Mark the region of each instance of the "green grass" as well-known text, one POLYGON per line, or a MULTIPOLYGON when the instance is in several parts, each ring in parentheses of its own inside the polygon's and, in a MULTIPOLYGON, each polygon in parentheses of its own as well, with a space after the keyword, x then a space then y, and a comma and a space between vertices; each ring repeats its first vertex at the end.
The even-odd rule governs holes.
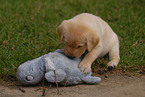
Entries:
MULTIPOLYGON (((145 66, 145 20, 145 0, 0 0, 0 58, 0 76, 15 76, 18 66, 24 62, 38 57, 43 55, 47 53, 63 47, 61 43, 60 45, 60 40, 56 31, 56 28, 63 20, 71 18, 76 15, 82 13, 86 12, 94 14, 99 16, 107 22, 108 22, 114 31, 118 34, 120 42, 120 55, 121 59, 119 64, 119 68, 129 68, 131 69, 143 67, 145 66)), ((103 63, 107 64, 108 59, 100 61, 103 63)))

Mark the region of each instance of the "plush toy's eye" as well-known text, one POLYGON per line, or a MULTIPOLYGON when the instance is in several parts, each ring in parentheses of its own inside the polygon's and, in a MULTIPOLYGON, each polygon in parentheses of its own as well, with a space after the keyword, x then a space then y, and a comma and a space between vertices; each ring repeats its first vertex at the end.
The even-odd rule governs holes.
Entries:
POLYGON ((33 76, 26 76, 26 80, 28 81, 32 81, 34 79, 33 76))

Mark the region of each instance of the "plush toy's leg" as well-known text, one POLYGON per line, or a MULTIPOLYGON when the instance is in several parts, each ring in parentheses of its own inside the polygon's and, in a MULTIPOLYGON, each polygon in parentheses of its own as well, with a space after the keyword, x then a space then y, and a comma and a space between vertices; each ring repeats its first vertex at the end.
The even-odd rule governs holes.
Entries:
POLYGON ((50 71, 45 74, 45 77, 48 82, 56 83, 55 82, 55 78, 56 76, 56 81, 59 82, 63 81, 65 78, 66 74, 63 70, 59 69, 55 71, 55 73, 54 75, 54 71, 50 71))
POLYGON ((101 82, 101 78, 99 77, 90 76, 86 76, 81 78, 83 82, 84 81, 85 83, 92 84, 99 84, 101 82))

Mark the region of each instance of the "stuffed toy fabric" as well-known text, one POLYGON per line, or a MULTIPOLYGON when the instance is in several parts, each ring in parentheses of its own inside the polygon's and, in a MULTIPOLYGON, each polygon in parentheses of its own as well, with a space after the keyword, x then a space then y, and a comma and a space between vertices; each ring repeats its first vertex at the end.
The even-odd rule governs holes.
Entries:
POLYGON ((83 57, 83 56, 77 59, 72 59, 65 55, 62 49, 60 49, 53 52, 51 52, 47 54, 33 60, 29 61, 26 62, 20 65, 17 71, 17 78, 22 84, 27 85, 33 85, 39 83, 42 79, 44 75, 46 79, 49 82, 54 83, 56 82, 62 85, 72 85, 84 83, 91 84, 96 84, 100 83, 101 79, 101 78, 93 76, 91 76, 92 71, 89 74, 85 74, 79 70, 78 65, 82 59, 83 57))

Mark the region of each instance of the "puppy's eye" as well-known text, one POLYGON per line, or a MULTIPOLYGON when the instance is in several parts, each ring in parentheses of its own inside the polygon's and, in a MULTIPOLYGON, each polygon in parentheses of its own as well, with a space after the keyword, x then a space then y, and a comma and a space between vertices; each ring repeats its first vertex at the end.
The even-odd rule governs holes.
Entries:
POLYGON ((78 48, 81 48, 83 46, 78 46, 78 48))
POLYGON ((79 48, 80 48, 84 46, 84 44, 80 44, 76 47, 79 48))

